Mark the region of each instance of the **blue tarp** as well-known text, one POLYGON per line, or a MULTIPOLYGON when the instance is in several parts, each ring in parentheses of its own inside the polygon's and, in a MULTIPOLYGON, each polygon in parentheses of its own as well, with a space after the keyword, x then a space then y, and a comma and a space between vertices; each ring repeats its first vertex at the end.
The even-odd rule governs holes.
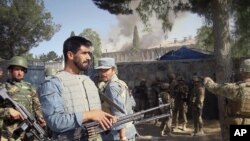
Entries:
POLYGON ((159 60, 173 60, 188 59, 203 59, 212 57, 212 55, 205 54, 201 52, 193 50, 189 48, 185 47, 181 47, 181 48, 175 51, 170 51, 162 56, 161 56, 159 60))

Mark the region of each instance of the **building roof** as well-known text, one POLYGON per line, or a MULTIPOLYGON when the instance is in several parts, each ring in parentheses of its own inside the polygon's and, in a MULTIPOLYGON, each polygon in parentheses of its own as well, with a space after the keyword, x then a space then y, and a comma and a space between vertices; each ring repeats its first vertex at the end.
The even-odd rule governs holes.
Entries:
POLYGON ((161 60, 172 60, 189 59, 200 59, 211 58, 212 56, 213 55, 206 54, 195 50, 187 47, 185 46, 184 46, 179 49, 174 51, 175 50, 172 50, 163 55, 158 59, 161 60))

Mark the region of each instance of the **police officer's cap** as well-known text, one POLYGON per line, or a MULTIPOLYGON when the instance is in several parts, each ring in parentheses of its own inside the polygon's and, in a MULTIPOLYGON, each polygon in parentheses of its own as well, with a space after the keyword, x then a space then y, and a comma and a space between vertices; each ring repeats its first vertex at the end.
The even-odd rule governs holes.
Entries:
POLYGON ((96 69, 109 69, 113 67, 117 68, 116 67, 115 60, 114 58, 100 58, 98 61, 98 67, 97 65, 96 69))

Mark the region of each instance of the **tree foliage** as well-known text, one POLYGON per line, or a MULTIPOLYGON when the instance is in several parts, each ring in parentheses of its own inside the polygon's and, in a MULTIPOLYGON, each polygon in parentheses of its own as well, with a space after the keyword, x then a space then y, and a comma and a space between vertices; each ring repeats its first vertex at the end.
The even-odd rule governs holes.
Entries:
POLYGON ((54 51, 51 51, 46 54, 44 54, 44 53, 39 56, 38 59, 45 62, 52 61, 59 61, 63 60, 63 57, 62 56, 58 56, 54 51))
POLYGON ((100 58, 102 54, 101 47, 101 41, 98 33, 90 28, 85 28, 87 29, 84 29, 82 33, 81 33, 78 35, 86 38, 92 42, 94 49, 93 53, 95 61, 96 64, 96 61, 100 58))
POLYGON ((131 0, 121 0, 123 1, 119 0, 93 0, 93 2, 101 9, 105 9, 105 10, 109 9, 107 10, 112 14, 130 14, 132 13, 132 9, 129 6, 129 2, 130 4, 131 0))
POLYGON ((132 50, 136 52, 138 52, 140 49, 140 42, 138 30, 136 25, 134 28, 133 41, 133 45, 132 50))
POLYGON ((129 60, 132 62, 137 61, 139 61, 141 57, 142 56, 138 56, 138 54, 140 50, 140 43, 139 34, 137 28, 137 26, 134 26, 133 41, 132 48, 129 50, 130 54, 129 60))
POLYGON ((250 1, 248 0, 242 0, 238 1, 233 1, 232 3, 232 7, 231 11, 233 16, 234 25, 233 36, 232 36, 234 43, 232 50, 234 57, 250 57, 250 16, 250 1))
POLYGON ((9 59, 16 55, 21 55, 27 52, 32 48, 37 46, 40 41, 46 40, 50 40, 54 33, 59 30, 60 26, 53 23, 52 20, 51 14, 45 10, 43 0, 0 0, 0 42, 1 46, 0 51, 0 56, 5 59, 9 59))
POLYGON ((48 52, 47 56, 48 60, 52 60, 52 61, 58 58, 58 55, 53 51, 49 51, 51 52, 48 52))
POLYGON ((201 27, 197 30, 196 43, 196 47, 206 51, 213 52, 214 50, 214 41, 213 36, 212 27, 208 25, 205 25, 201 27))
POLYGON ((73 30, 70 35, 70 37, 75 36, 75 34, 73 30))

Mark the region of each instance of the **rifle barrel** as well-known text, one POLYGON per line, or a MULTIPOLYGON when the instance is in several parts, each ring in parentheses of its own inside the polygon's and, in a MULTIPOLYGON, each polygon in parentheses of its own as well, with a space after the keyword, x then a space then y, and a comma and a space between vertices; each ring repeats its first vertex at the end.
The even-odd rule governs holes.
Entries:
MULTIPOLYGON (((142 119, 144 118, 144 114, 167 106, 170 106, 170 104, 162 104, 156 107, 150 108, 150 109, 139 112, 124 116, 119 118, 117 122, 113 124, 113 126, 111 128, 124 124, 129 122, 133 122, 137 123, 135 121, 141 120, 143 122, 147 122, 152 120, 157 119, 163 118, 168 116, 171 114, 165 114, 150 118, 146 119, 142 119)), ((97 134, 98 134, 107 130, 110 130, 108 129, 102 129, 99 124, 95 121, 93 122, 86 123, 84 124, 85 128, 87 128, 89 133, 93 134, 93 132, 97 134)))

